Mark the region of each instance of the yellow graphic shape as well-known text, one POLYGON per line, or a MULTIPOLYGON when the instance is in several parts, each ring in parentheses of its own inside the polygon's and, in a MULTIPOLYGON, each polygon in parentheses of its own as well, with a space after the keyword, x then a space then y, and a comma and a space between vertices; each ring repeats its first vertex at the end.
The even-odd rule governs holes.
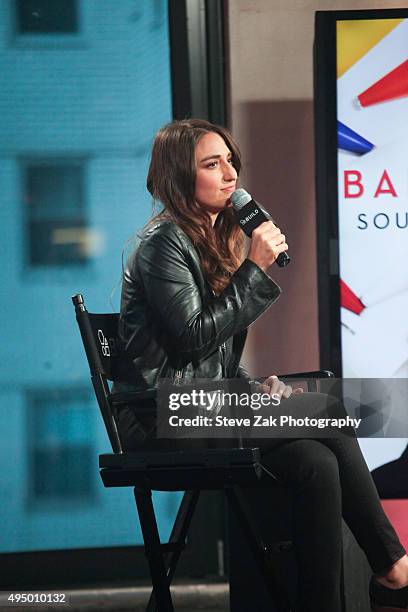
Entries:
POLYGON ((402 19, 372 19, 368 20, 347 20, 337 21, 337 77, 339 78, 373 47, 379 42, 397 26, 405 20, 402 19))

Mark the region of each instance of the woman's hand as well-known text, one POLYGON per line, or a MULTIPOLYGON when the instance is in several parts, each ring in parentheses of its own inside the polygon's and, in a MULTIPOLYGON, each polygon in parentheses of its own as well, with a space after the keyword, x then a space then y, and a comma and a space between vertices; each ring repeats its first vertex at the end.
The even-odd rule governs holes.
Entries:
POLYGON ((300 387, 293 389, 290 385, 286 385, 284 382, 280 381, 276 375, 272 375, 263 381, 261 387, 263 392, 267 393, 271 396, 275 394, 282 398, 286 399, 290 397, 291 394, 298 394, 303 393, 303 389, 300 387))
POLYGON ((266 221, 253 230, 251 238, 251 246, 248 254, 248 258, 260 267, 265 272, 276 260, 280 253, 285 252, 288 248, 285 236, 281 232, 279 228, 275 226, 272 221, 266 221))

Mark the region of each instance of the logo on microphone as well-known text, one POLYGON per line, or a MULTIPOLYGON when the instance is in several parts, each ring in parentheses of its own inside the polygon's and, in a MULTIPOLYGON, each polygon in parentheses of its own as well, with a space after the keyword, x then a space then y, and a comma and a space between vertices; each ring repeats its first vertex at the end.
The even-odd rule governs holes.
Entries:
POLYGON ((244 225, 248 222, 254 217, 258 214, 259 210, 256 208, 247 216, 239 220, 240 225, 244 225))

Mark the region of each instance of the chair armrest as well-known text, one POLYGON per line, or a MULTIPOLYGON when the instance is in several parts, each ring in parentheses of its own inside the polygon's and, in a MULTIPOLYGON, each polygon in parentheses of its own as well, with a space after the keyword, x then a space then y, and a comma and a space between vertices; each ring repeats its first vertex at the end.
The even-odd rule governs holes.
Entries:
POLYGON ((298 379, 321 378, 330 378, 334 377, 334 373, 330 371, 326 370, 320 370, 316 371, 311 371, 307 372, 295 373, 279 375, 279 378, 284 378, 286 379, 291 378, 298 379))
POLYGON ((307 391, 312 392, 318 392, 318 380, 334 378, 333 372, 326 370, 318 370, 320 371, 315 371, 287 374, 281 375, 278 377, 289 381, 293 379, 299 381, 304 381, 307 385, 307 391))
POLYGON ((127 404, 137 403, 140 401, 148 399, 157 399, 157 389, 148 389, 144 391, 120 392, 111 393, 110 398, 112 405, 127 404))
MULTIPOLYGON (((157 399, 157 389, 148 389, 144 391, 122 392, 112 393, 110 397, 111 403, 113 405, 128 404, 132 404, 140 402, 144 400, 157 399)), ((279 378, 303 380, 311 379, 328 378, 334 377, 333 373, 327 370, 321 370, 315 371, 279 375, 279 378)))

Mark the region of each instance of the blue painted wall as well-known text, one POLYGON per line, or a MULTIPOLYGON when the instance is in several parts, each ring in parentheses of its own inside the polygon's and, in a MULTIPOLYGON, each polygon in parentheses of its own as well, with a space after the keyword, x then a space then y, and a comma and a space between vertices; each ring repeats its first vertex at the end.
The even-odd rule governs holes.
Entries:
MULTIPOLYGON (((157 129, 171 118, 171 104, 167 7, 165 0, 95 0, 79 3, 80 31, 73 35, 21 36, 15 30, 14 2, 0 2, 0 228, 2 328, 0 348, 0 523, 0 552, 126 545, 140 543, 132 490, 107 490, 101 486, 97 466, 97 453, 111 450, 92 393, 77 401, 75 389, 89 389, 88 372, 69 297, 76 292, 84 292, 90 311, 111 311, 110 294, 116 288, 112 301, 114 308, 118 308, 120 292, 121 253, 126 241, 150 216, 151 204, 145 182, 151 140, 157 129), (84 157, 87 212, 92 237, 90 262, 85 266, 31 267, 27 264, 24 220, 26 215, 22 179, 22 159, 36 157, 84 157), (58 400, 59 389, 67 402, 72 392, 72 410, 79 400, 78 415, 87 415, 66 439, 80 441, 91 448, 93 482, 87 494, 75 499, 38 499, 32 492, 33 457, 30 449, 40 443, 34 439, 33 411, 42 409, 31 400, 34 394, 56 390, 55 409, 58 420, 62 404, 58 400)), ((160 508, 160 524, 163 537, 167 534, 179 498, 172 494, 161 494, 156 500, 160 508)), ((43 437, 51 450, 56 427, 51 426, 43 437)), ((68 478, 61 470, 61 479, 68 478)))

